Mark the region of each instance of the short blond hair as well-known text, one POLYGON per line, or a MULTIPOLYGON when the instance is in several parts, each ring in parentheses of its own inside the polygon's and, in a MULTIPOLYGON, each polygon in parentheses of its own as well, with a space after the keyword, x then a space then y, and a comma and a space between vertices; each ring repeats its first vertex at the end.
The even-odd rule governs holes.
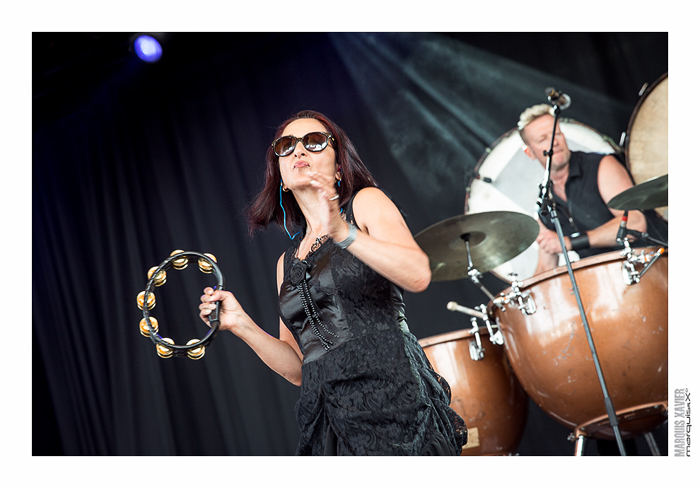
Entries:
POLYGON ((517 127, 518 127, 519 133, 523 142, 527 142, 523 136, 523 130, 536 119, 544 115, 549 115, 554 116, 554 111, 553 106, 546 104, 539 104, 530 107, 523 111, 520 115, 517 127))

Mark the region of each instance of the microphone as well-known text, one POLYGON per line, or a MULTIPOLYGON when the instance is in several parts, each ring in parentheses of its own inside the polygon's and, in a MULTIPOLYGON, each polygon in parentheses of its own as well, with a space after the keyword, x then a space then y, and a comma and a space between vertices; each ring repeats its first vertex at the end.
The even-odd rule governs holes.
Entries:
POLYGON ((616 242, 619 244, 623 244, 623 240, 624 238, 627 234, 627 230, 628 212, 626 209, 625 211, 621 221, 620 226, 618 230, 616 238, 616 242))
POLYGON ((482 312, 462 306, 451 300, 447 305, 447 309, 451 311, 455 311, 459 312, 479 318, 483 318, 485 314, 482 312))
POLYGON ((551 87, 545 89, 545 94, 550 102, 559 107, 560 110, 564 110, 568 108, 571 104, 571 98, 566 94, 551 87))

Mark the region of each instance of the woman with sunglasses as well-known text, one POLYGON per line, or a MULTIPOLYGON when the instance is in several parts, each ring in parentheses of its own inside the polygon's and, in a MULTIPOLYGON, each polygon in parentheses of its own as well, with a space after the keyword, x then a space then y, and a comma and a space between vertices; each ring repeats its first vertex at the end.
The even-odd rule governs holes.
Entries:
POLYGON ((303 111, 282 124, 268 152, 264 187, 248 209, 251 232, 274 222, 285 229, 293 242, 276 265, 280 316, 279 339, 269 335, 254 323, 229 291, 205 289, 199 314, 205 322, 216 302, 221 300, 220 327, 241 337, 269 367, 302 389, 295 409, 301 432, 297 455, 457 455, 466 441, 466 426, 450 407, 450 387, 431 367, 415 337, 409 332, 404 314, 402 291, 421 292, 429 285, 431 274, 428 257, 417 245, 398 209, 378 187, 345 133, 327 117, 313 111, 303 111))

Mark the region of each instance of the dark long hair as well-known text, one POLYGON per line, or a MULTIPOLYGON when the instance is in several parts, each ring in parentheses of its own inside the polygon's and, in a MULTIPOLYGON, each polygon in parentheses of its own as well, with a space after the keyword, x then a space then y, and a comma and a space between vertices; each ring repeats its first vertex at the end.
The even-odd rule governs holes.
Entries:
MULTIPOLYGON (((378 186, 376 182, 360 158, 353 144, 342 129, 327 117, 315 111, 306 110, 298 113, 287 120, 279 126, 273 139, 279 138, 287 125, 296 120, 309 118, 318 120, 334 138, 333 148, 336 154, 336 162, 339 166, 341 177, 341 182, 338 188, 340 206, 344 208, 353 195, 362 188, 378 186)), ((285 213, 280 205, 280 195, 281 177, 278 158, 274 153, 272 147, 268 145, 266 157, 265 180, 262 189, 246 209, 249 230, 252 235, 258 229, 266 227, 272 222, 284 227, 285 222, 285 213)), ((286 212, 286 223, 288 228, 296 227, 305 228, 306 222, 302 212, 291 192, 282 192, 281 202, 286 212)))

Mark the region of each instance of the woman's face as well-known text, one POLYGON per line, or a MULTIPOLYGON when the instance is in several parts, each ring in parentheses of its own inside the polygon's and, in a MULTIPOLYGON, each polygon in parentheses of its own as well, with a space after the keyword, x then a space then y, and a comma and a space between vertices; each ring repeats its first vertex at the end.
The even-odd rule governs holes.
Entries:
MULTIPOLYGON (((285 186, 293 190, 309 186, 309 180, 307 173, 311 171, 331 175, 337 174, 336 154, 330 141, 326 147, 320 152, 312 152, 303 147, 302 141, 298 141, 294 149, 289 155, 278 158, 281 176, 285 186)), ((309 118, 307 119, 298 119, 292 122, 285 128, 280 137, 290 135, 300 138, 311 132, 329 132, 319 120, 309 118)))

